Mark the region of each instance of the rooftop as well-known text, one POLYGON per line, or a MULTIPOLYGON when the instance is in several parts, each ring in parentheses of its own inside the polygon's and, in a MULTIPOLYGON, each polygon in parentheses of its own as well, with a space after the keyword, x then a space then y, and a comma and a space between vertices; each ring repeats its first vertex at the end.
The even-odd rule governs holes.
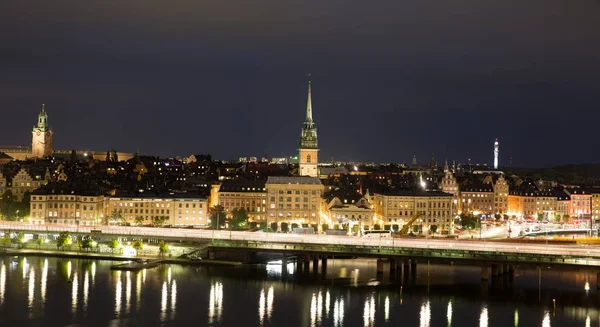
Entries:
POLYGON ((322 185, 321 181, 317 177, 301 176, 272 176, 268 178, 266 185, 273 184, 305 184, 318 185, 322 185))

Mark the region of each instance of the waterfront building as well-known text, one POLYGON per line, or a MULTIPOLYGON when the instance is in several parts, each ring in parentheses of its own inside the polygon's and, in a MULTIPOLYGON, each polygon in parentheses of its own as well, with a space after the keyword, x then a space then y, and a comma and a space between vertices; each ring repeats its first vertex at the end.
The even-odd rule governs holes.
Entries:
POLYGON ((285 222, 291 224, 295 223, 301 225, 314 224, 321 225, 321 204, 324 188, 318 177, 302 176, 291 177, 285 176, 270 176, 266 182, 267 200, 267 220, 269 224, 275 222, 278 224, 285 222))
POLYGON ((37 189, 31 193, 30 204, 30 215, 29 222, 33 224, 63 224, 75 226, 92 226, 101 224, 104 217, 103 211, 104 197, 103 192, 98 188, 91 185, 78 185, 70 183, 60 182, 53 182, 37 189))
POLYGON ((515 190, 509 192, 508 201, 508 212, 509 216, 513 216, 519 219, 534 219, 537 212, 535 192, 533 191, 527 191, 515 190))
POLYGON ((384 225, 391 225, 395 229, 401 229, 412 218, 418 213, 424 215, 412 224, 414 226, 419 226, 419 232, 426 233, 431 230, 432 225, 437 225, 437 233, 444 234, 453 234, 454 231, 453 198, 452 194, 438 191, 413 190, 398 190, 400 191, 377 193, 374 194, 374 218, 377 224, 384 225))
POLYGON ((553 193, 557 200, 557 206, 556 215, 560 215, 561 217, 570 216, 571 208, 571 199, 569 195, 563 190, 554 190, 553 193))
POLYGON ((504 177, 500 175, 494 184, 494 214, 505 215, 508 211, 508 204, 509 186, 507 182, 504 177))
POLYGON ((571 207, 570 216, 580 218, 584 219, 587 218, 591 215, 592 201, 592 193, 587 192, 583 189, 577 188, 569 188, 564 190, 570 196, 571 200, 571 207))
MULTIPOLYGON (((597 189, 593 189, 590 193, 592 194, 591 205, 591 210, 592 218, 595 220, 600 220, 600 189, 596 188, 597 189)), ((1 184, 1 179, 0 182, 1 184)))
POLYGON ((373 218, 374 216, 374 208, 368 200, 369 195, 362 196, 358 193, 354 196, 335 196, 327 203, 327 216, 329 219, 329 229, 334 228, 336 225, 340 227, 348 224, 351 225, 358 225, 360 229, 373 229, 373 227, 376 223, 373 218))
MULTIPOLYGON (((557 214, 558 200, 557 196, 551 191, 539 191, 535 193, 536 213, 537 217, 543 217, 542 219, 548 220, 555 223, 557 214)), ((560 221, 560 215, 559 218, 560 221)))
POLYGON ((266 181, 262 180, 255 181, 239 180, 229 180, 222 183, 217 193, 218 198, 217 203, 223 207, 228 217, 234 209, 242 208, 246 210, 249 222, 261 222, 266 220, 267 196, 266 186, 265 185, 266 181))
POLYGON ((136 223, 136 217, 141 217, 142 225, 148 225, 158 220, 164 225, 182 226, 203 225, 207 225, 208 209, 208 202, 206 198, 196 194, 180 193, 173 193, 159 194, 151 192, 142 192, 137 194, 119 193, 107 198, 105 205, 105 217, 109 220, 113 217, 119 216, 123 218, 123 222, 128 223, 136 223))
POLYGON ((299 153, 299 175, 302 176, 319 177, 318 166, 318 152, 317 127, 313 120, 312 113, 311 88, 311 80, 309 74, 308 91, 308 95, 306 111, 306 116, 301 133, 299 153))
POLYGON ((491 184, 485 183, 478 183, 464 188, 460 190, 460 199, 462 212, 486 215, 494 214, 494 205, 495 207, 494 199, 495 197, 494 188, 491 184))

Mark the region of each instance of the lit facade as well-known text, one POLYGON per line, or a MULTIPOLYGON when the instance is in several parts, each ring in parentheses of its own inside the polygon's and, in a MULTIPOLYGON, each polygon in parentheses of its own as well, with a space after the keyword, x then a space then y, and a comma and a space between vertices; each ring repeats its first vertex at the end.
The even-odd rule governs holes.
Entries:
POLYGON ((116 213, 120 213, 126 223, 135 223, 136 216, 142 217, 143 224, 152 224, 153 220, 159 217, 165 217, 164 224, 169 225, 181 226, 200 225, 207 225, 208 212, 208 202, 206 198, 190 196, 169 195, 163 196, 129 196, 125 195, 123 196, 116 196, 107 198, 105 206, 105 217, 109 217, 116 213))
POLYGON ((468 187, 460 191, 461 212, 489 215, 494 213, 495 202, 494 204, 495 194, 492 185, 488 184, 485 184, 474 187, 468 187))
POLYGON ((75 226, 92 226, 101 224, 103 220, 103 213, 104 195, 100 192, 83 189, 78 190, 74 189, 59 188, 42 188, 35 191, 31 194, 30 209, 30 215, 29 222, 33 224, 63 224, 75 226))
MULTIPOLYGON (((334 225, 351 224, 358 224, 361 229, 372 229, 374 224, 379 224, 373 219, 374 215, 374 211, 373 207, 365 197, 360 199, 354 203, 343 202, 339 197, 334 197, 327 205, 327 215, 331 220, 327 222, 334 225)), ((334 226, 330 225, 331 229, 334 226)))
POLYGON ((399 191, 399 192, 387 194, 374 194, 374 201, 375 221, 380 224, 398 225, 398 228, 402 228, 406 223, 418 213, 424 214, 412 224, 420 227, 419 230, 426 233, 432 225, 437 225, 437 233, 446 234, 454 233, 453 196, 449 193, 430 191, 399 191))
POLYGON ((318 178, 305 176, 306 177, 269 177, 266 183, 267 197, 267 221, 269 224, 275 222, 279 224, 283 222, 289 223, 306 224, 322 224, 321 217, 321 205, 324 188, 318 178))
POLYGON ((234 209, 243 208, 247 211, 249 222, 261 222, 266 220, 267 194, 264 180, 262 181, 226 181, 221 184, 218 193, 218 204, 222 206, 227 214, 229 216, 234 209))
POLYGON ((53 133, 48 124, 48 116, 45 110, 45 104, 42 104, 42 108, 38 116, 37 126, 33 128, 32 133, 32 157, 39 158, 46 157, 52 155, 53 151, 52 144, 53 133))
POLYGON ((24 197, 27 193, 30 193, 44 185, 48 184, 50 174, 47 169, 45 172, 35 172, 24 167, 23 166, 13 178, 12 181, 8 186, 7 189, 11 191, 15 200, 18 201, 22 201, 24 197))
POLYGON ((592 218, 595 220, 600 220, 600 191, 595 191, 593 192, 592 193, 592 197, 591 202, 592 208, 591 212, 592 214, 592 218))
POLYGON ((592 206, 592 194, 582 189, 566 189, 565 191, 570 195, 571 201, 571 208, 570 215, 573 217, 585 218, 591 214, 592 206))
POLYGON ((519 219, 530 219, 534 218, 537 213, 536 201, 535 192, 524 192, 516 191, 514 192, 510 192, 508 198, 508 212, 509 216, 514 216, 519 219))
POLYGON ((502 215, 507 214, 508 210, 508 203, 509 187, 506 181, 503 176, 499 176, 494 185, 494 213, 502 215))

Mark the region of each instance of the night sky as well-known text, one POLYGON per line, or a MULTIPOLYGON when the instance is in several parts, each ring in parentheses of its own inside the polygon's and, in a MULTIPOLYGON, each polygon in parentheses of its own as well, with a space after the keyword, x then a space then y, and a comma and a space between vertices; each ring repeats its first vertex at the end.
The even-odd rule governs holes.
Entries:
POLYGON ((491 163, 493 139, 500 138, 500 165, 507 165, 510 155, 514 166, 548 166, 567 163, 600 162, 598 129, 600 118, 600 2, 593 0, 565 1, 397 0, 365 1, 315 0, 105 1, 25 1, 9 0, 0 2, 0 145, 30 145, 31 131, 42 103, 46 103, 54 133, 55 149, 119 150, 166 156, 211 153, 216 159, 233 159, 242 156, 275 157, 295 154, 305 113, 308 72, 313 76, 313 115, 318 127, 321 161, 338 160, 410 162, 413 154, 424 164, 434 152, 440 163, 446 158, 491 163))

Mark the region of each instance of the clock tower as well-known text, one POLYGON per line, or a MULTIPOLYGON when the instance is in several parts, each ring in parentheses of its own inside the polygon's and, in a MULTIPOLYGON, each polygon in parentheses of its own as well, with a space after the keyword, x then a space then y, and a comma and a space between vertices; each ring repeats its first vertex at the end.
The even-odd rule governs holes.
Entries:
POLYGON ((311 86, 311 79, 309 74, 308 89, 308 95, 305 121, 302 128, 301 134, 299 154, 299 175, 304 176, 318 177, 318 151, 319 153, 317 138, 317 129, 312 117, 311 86))
POLYGON ((42 104, 42 108, 38 116, 37 126, 34 126, 32 132, 32 157, 40 158, 49 156, 53 153, 52 144, 52 138, 53 134, 52 130, 48 127, 48 116, 45 110, 45 104, 42 104))

